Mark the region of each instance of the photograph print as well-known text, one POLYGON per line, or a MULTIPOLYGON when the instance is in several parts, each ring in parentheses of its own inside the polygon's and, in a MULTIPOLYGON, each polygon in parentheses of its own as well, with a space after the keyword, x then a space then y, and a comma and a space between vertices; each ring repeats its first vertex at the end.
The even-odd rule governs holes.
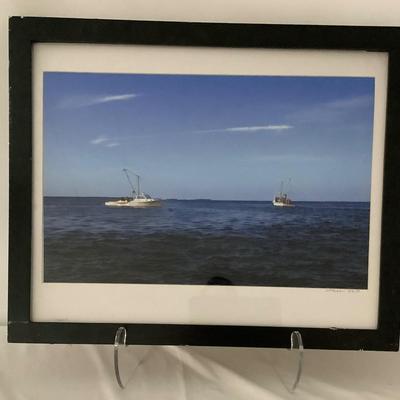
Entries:
POLYGON ((374 113, 374 77, 206 75, 56 72, 45 71, 43 77, 44 282, 260 286, 269 287, 368 289, 368 265, 372 148, 374 113))

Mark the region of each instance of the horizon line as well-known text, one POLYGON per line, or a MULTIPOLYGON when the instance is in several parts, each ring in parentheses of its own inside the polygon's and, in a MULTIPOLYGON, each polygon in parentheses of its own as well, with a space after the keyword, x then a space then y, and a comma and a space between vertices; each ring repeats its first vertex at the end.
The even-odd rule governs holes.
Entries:
MULTIPOLYGON (((242 202, 272 202, 273 198, 269 199, 260 200, 256 200, 236 199, 237 200, 229 199, 230 200, 224 199, 196 198, 159 198, 159 200, 164 201, 219 201, 242 202)), ((43 198, 49 197, 76 198, 104 198, 108 199, 129 197, 129 196, 82 196, 58 195, 44 195, 43 198)), ((370 200, 293 200, 292 199, 293 203, 306 202, 339 202, 366 203, 370 203, 370 200)))

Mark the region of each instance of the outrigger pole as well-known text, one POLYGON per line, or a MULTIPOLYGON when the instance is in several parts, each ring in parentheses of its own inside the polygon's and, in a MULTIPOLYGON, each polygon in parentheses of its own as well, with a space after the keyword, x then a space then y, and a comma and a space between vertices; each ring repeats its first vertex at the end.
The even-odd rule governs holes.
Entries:
POLYGON ((131 187, 132 191, 132 195, 136 193, 135 189, 131 181, 130 177, 128 173, 128 170, 124 168, 122 171, 125 173, 127 179, 129 184, 131 187))
POLYGON ((128 170, 129 169, 124 168, 122 171, 124 172, 130 185, 132 189, 132 193, 134 194, 135 192, 139 197, 140 195, 140 176, 137 174, 133 172, 128 170), (134 175, 136 176, 137 180, 137 192, 136 191, 133 185, 129 175, 128 172, 130 172, 134 175))

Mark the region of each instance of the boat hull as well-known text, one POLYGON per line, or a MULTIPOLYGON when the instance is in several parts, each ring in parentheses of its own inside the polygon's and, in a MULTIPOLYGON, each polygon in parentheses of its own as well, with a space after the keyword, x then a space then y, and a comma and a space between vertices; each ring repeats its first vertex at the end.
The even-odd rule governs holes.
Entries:
POLYGON ((294 204, 292 203, 288 203, 290 204, 286 203, 280 202, 273 200, 272 203, 275 207, 294 207, 294 204))
POLYGON ((126 207, 137 208, 158 207, 162 205, 162 204, 160 200, 152 199, 135 199, 133 200, 124 202, 118 201, 111 201, 105 202, 105 205, 109 207, 126 207))

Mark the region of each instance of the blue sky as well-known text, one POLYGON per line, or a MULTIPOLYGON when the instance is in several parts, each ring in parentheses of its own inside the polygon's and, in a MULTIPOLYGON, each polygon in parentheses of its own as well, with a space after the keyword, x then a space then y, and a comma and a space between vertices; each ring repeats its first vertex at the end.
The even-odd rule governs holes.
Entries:
POLYGON ((125 167, 142 176, 142 189, 154 197, 187 199, 204 198, 227 200, 270 200, 279 189, 281 181, 291 179, 291 196, 294 200, 327 201, 369 201, 373 122, 374 78, 172 75, 73 73, 44 72, 44 193, 48 196, 127 196, 130 189, 121 171, 125 167))

